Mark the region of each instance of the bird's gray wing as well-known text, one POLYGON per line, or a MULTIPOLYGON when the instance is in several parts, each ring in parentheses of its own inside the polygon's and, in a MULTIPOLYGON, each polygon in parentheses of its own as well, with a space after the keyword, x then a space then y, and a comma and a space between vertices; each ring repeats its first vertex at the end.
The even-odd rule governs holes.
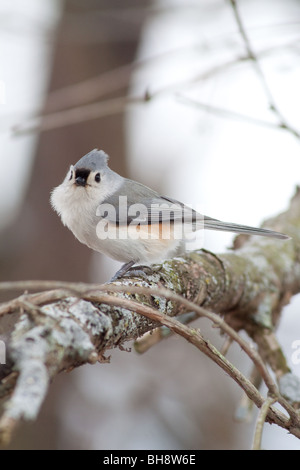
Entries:
POLYGON ((203 219, 203 216, 177 200, 162 196, 155 191, 139 183, 124 178, 124 184, 119 188, 118 192, 110 196, 101 204, 103 213, 106 212, 104 216, 111 222, 116 222, 117 225, 123 225, 133 223, 144 225, 148 225, 168 222, 182 222, 192 224, 200 223, 203 219))
POLYGON ((203 228, 211 230, 224 231, 284 239, 289 239, 290 237, 284 234, 263 228, 259 228, 227 222, 223 222, 217 219, 205 216, 201 214, 177 200, 161 195, 155 191, 137 182, 125 178, 123 185, 119 188, 118 192, 108 197, 99 207, 106 209, 105 214, 99 214, 120 226, 132 223, 143 225, 148 225, 160 223, 173 223, 180 222, 190 226, 195 230, 203 228))

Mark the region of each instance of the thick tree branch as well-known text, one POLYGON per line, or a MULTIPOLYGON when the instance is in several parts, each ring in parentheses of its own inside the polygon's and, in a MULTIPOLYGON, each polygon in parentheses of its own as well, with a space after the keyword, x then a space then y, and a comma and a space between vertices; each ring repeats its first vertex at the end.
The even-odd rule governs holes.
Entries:
MULTIPOLYGON (((282 308, 294 294, 300 291, 300 193, 298 189, 288 210, 265 222, 264 226, 287 233, 293 238, 284 242, 264 238, 240 236, 236 239, 233 251, 218 255, 202 250, 190 253, 184 257, 166 261, 161 265, 153 266, 153 272, 145 278, 130 277, 130 273, 120 281, 102 286, 44 281, 24 281, 0 284, 0 289, 5 291, 14 290, 31 291, 0 305, 0 316, 17 312, 21 313, 11 336, 7 350, 10 367, 1 370, 0 396, 7 396, 7 406, 0 422, 3 441, 8 440, 15 424, 22 419, 33 419, 37 414, 45 396, 51 379, 61 371, 68 370, 83 364, 106 360, 105 355, 107 351, 137 337, 161 324, 184 337, 208 356, 232 377, 259 408, 266 401, 254 386, 212 345, 200 335, 198 331, 170 318, 192 310, 198 315, 207 317, 233 340, 238 342, 254 363, 272 395, 288 412, 289 418, 271 405, 266 412, 267 419, 287 429, 300 438, 300 425, 298 413, 289 401, 296 401, 289 394, 290 370, 274 334, 274 329, 282 308), (240 329, 245 329, 258 346, 258 352, 237 334, 240 329), (267 363, 276 372, 277 384, 272 379, 267 368, 267 363)), ((294 389, 300 382, 293 375, 294 389)))

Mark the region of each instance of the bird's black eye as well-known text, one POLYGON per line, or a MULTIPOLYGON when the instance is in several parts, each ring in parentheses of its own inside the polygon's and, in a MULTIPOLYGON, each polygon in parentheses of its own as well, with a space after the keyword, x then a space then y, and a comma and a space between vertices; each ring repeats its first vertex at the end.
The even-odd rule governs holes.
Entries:
POLYGON ((95 181, 99 183, 101 179, 100 173, 98 172, 95 176, 95 181))
POLYGON ((73 177, 73 171, 71 171, 70 174, 69 180, 71 180, 73 177))

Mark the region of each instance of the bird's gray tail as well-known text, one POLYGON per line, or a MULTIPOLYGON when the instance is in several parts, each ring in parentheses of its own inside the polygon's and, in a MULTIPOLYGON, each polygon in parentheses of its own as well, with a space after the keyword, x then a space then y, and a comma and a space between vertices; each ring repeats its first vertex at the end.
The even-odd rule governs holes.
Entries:
POLYGON ((280 239, 291 239, 288 235, 278 232, 262 228, 258 228, 242 225, 231 223, 224 222, 205 216, 204 217, 204 229, 207 229, 221 231, 227 231, 242 234, 255 235, 275 238, 280 239))

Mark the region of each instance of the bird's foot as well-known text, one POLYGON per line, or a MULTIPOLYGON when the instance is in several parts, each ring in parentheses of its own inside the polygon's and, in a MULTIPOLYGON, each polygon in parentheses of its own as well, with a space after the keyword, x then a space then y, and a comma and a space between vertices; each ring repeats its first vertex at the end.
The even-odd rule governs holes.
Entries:
POLYGON ((148 280, 148 276, 154 273, 153 269, 147 265, 144 265, 132 266, 136 263, 133 261, 125 264, 121 267, 111 279, 109 282, 113 282, 124 276, 126 274, 131 277, 137 277, 145 279, 143 280, 148 280))
POLYGON ((154 273, 153 269, 150 266, 146 265, 137 265, 139 266, 134 266, 128 269, 128 271, 127 271, 131 278, 132 276, 141 278, 140 277, 144 279, 144 280, 148 280, 148 276, 154 273))
POLYGON ((132 267, 135 263, 134 261, 130 261, 130 262, 124 264, 115 274, 110 280, 109 282, 113 282, 120 278, 121 277, 132 268, 132 267))

